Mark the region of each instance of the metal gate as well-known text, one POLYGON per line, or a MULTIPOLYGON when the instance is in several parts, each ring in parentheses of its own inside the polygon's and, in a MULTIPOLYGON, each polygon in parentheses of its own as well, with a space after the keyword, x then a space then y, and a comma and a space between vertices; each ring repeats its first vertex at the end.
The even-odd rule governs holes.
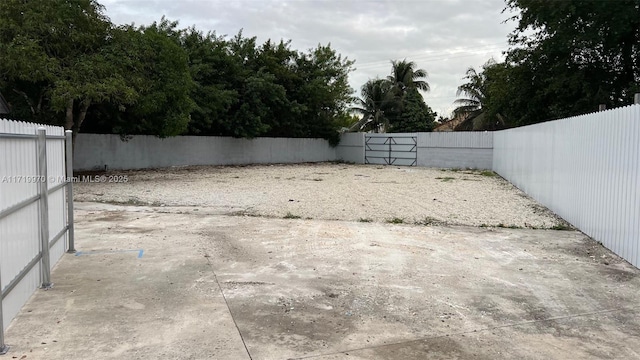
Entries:
POLYGON ((365 164, 372 164, 412 166, 417 166, 417 136, 404 135, 374 134, 365 134, 365 164))

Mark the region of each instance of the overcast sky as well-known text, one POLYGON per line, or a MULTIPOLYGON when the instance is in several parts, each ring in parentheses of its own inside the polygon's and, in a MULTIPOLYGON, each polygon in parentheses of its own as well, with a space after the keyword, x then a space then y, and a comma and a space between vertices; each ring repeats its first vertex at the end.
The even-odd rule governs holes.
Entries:
POLYGON ((513 14, 503 12, 504 0, 306 0, 225 0, 99 0, 106 8, 106 13, 114 23, 144 25, 159 20, 164 15, 170 20, 178 20, 181 28, 194 25, 203 32, 214 31, 219 35, 234 36, 241 28, 245 37, 257 36, 259 44, 268 39, 278 40, 292 40, 292 49, 305 50, 329 43, 341 54, 355 61, 356 71, 350 74, 350 85, 357 91, 369 78, 386 77, 390 72, 390 60, 408 59, 427 71, 431 91, 423 95, 427 104, 440 114, 448 116, 452 109, 457 86, 461 84, 466 69, 471 66, 478 68, 490 58, 503 60, 502 52, 507 49, 507 36, 516 25, 513 21, 503 22, 513 14))

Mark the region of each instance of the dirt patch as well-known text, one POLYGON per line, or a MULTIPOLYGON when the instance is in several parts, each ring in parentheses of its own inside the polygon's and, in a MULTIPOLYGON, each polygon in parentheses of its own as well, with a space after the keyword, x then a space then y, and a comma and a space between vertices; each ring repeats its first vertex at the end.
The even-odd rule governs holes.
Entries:
POLYGON ((580 241, 569 244, 563 244, 557 248, 558 250, 565 254, 576 257, 576 260, 585 261, 607 265, 615 265, 626 261, 605 248, 602 244, 586 236, 584 236, 580 241))

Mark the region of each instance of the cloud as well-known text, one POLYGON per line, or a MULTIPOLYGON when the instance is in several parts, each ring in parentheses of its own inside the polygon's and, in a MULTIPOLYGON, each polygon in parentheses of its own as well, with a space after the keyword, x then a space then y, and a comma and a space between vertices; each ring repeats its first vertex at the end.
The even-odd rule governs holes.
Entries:
POLYGON ((134 23, 140 25, 159 20, 163 15, 172 20, 179 20, 182 27, 194 25, 202 31, 214 31, 219 35, 233 36, 242 28, 244 36, 257 36, 259 43, 268 40, 292 40, 292 47, 299 50, 307 50, 321 44, 331 43, 333 48, 344 56, 356 61, 356 71, 350 75, 350 84, 357 90, 370 78, 387 76, 390 72, 390 60, 406 59, 427 70, 432 91, 424 95, 427 103, 437 112, 446 116, 451 111, 457 86, 461 84, 467 68, 471 66, 478 68, 490 58, 501 60, 503 51, 507 49, 507 35, 516 27, 513 22, 503 23, 511 14, 502 12, 504 0, 377 0, 315 0, 264 1, 258 0, 183 0, 103 0, 107 15, 117 24, 134 23))

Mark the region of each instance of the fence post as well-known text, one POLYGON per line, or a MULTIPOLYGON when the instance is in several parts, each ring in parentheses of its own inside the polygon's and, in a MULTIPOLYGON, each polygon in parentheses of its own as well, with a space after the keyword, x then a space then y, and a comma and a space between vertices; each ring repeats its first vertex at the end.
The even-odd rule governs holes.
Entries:
POLYGON ((3 308, 2 303, 3 305, 3 296, 1 276, 1 270, 0 272, 0 355, 4 355, 8 352, 9 348, 5 343, 4 336, 4 327, 3 308))
POLYGON ((75 253, 74 230, 74 214, 73 191, 73 149, 72 130, 66 130, 65 133, 66 159, 66 175, 67 187, 66 191, 67 199, 67 211, 68 233, 68 253, 75 253))
POLYGON ((634 104, 640 105, 640 93, 635 93, 634 98, 634 104))
POLYGON ((40 126, 37 130, 38 171, 39 187, 40 236, 41 244, 41 267, 42 283, 41 288, 46 289, 53 287, 50 281, 50 266, 49 243, 48 195, 47 153, 46 150, 46 129, 40 126))

